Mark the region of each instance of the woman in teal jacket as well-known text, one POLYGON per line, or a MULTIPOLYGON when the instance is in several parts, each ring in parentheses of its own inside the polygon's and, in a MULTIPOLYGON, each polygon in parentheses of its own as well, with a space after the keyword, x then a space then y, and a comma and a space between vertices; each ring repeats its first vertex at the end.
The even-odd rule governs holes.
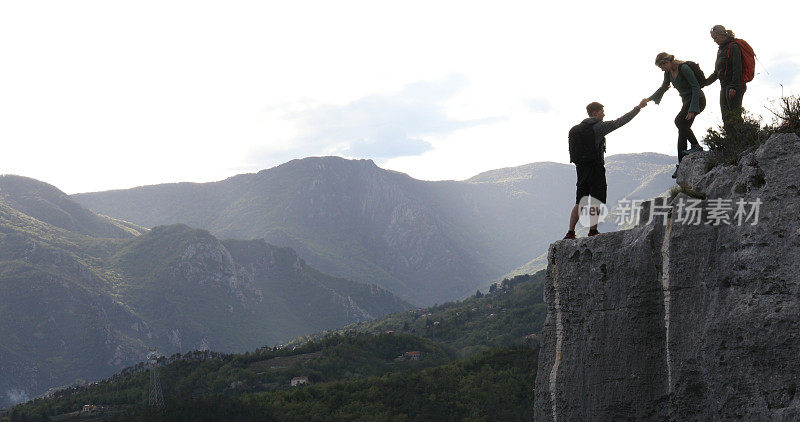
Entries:
MULTIPOLYGON (((691 128, 694 118, 703 111, 706 105, 706 100, 699 83, 705 81, 698 81, 691 67, 685 62, 675 59, 673 55, 662 52, 657 55, 655 63, 664 73, 663 83, 660 87, 649 99, 659 104, 664 94, 668 90, 670 83, 677 89, 682 100, 683 105, 674 122, 678 130, 678 141, 677 146, 679 163, 685 155, 703 150, 691 128), (687 142, 693 147, 687 151, 687 142)), ((677 165, 676 170, 672 177, 677 177, 677 165)))

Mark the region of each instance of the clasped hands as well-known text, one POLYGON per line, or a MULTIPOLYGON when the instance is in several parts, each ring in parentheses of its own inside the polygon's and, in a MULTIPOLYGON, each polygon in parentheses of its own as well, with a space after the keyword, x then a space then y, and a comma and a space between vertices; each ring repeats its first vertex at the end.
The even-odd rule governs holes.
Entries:
MULTIPOLYGON (((640 109, 644 108, 650 100, 649 98, 645 98, 640 101, 640 103, 636 106, 640 109)), ((688 112, 685 118, 687 120, 691 120, 695 117, 697 113, 693 112, 688 112)), ((730 91, 735 91, 733 90, 732 90, 730 91)))

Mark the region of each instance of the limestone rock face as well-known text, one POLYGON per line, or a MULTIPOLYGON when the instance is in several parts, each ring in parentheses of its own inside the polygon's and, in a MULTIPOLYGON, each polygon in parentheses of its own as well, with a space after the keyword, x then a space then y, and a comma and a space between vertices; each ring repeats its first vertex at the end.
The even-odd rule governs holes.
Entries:
POLYGON ((688 218, 685 205, 693 199, 681 193, 664 206, 652 205, 653 221, 627 230, 584 239, 555 241, 550 247, 544 292, 549 311, 542 333, 535 396, 536 420, 607 420, 630 419, 667 420, 800 420, 800 173, 800 139, 794 135, 775 135, 757 150, 743 157, 737 165, 711 167, 704 152, 687 156, 679 169, 678 184, 704 195, 698 219, 688 218), (753 212, 759 200, 757 221, 753 212), (737 215, 740 205, 747 215, 737 215), (729 221, 718 218, 725 213, 729 221))

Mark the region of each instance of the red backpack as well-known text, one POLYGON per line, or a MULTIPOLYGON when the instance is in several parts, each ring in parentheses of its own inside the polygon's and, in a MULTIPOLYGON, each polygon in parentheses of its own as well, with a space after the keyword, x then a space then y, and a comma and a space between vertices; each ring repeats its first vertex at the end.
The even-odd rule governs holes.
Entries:
POLYGON ((754 77, 755 67, 755 60, 756 54, 752 48, 745 40, 739 39, 733 39, 732 43, 730 44, 729 44, 727 52, 728 58, 730 58, 730 51, 731 45, 733 43, 736 43, 740 49, 742 57, 742 74, 741 72, 742 82, 746 83, 752 81, 754 77))

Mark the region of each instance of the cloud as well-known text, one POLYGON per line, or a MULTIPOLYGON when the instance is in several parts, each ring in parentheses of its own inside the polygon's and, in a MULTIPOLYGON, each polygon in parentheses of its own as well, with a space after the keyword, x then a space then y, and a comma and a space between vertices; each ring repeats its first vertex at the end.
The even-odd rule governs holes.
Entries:
POLYGON ((420 155, 434 148, 426 138, 443 135, 466 128, 489 123, 499 120, 495 118, 461 120, 450 117, 446 111, 446 103, 467 86, 467 81, 463 76, 455 74, 435 81, 425 81, 409 84, 397 93, 366 96, 344 105, 319 104, 302 106, 299 110, 283 111, 274 109, 270 112, 280 112, 280 120, 291 125, 296 132, 290 139, 290 147, 282 149, 262 149, 251 154, 250 161, 262 165, 266 162, 276 162, 313 155, 342 155, 357 158, 369 158, 383 160, 398 157, 420 155))
POLYGON ((528 109, 534 112, 539 112, 544 113, 548 112, 553 111, 553 107, 551 103, 548 99, 544 98, 535 98, 529 99, 524 101, 524 103, 528 109))
POLYGON ((790 86, 800 73, 800 65, 796 62, 786 60, 788 61, 783 61, 771 66, 767 71, 770 78, 785 86, 790 86))
POLYGON ((368 157, 380 159, 386 159, 395 157, 420 155, 433 148, 430 143, 422 139, 412 138, 403 130, 395 127, 376 132, 374 138, 363 138, 351 142, 346 150, 347 155, 358 157, 368 157))

